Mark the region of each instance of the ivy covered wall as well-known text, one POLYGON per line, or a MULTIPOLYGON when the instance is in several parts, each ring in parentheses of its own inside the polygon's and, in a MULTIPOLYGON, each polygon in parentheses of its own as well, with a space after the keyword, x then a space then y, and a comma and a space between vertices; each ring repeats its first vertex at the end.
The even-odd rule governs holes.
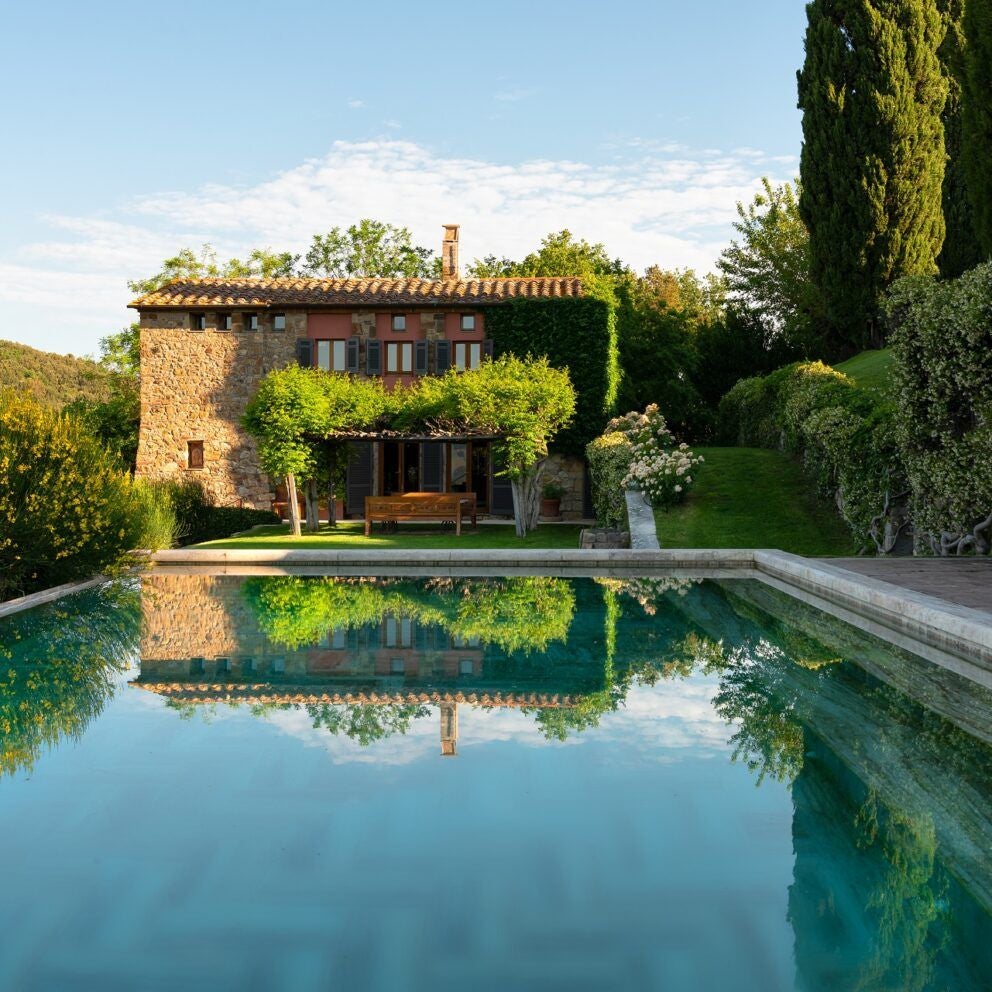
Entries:
POLYGON ((518 356, 546 356, 551 365, 568 370, 577 395, 576 413, 571 425, 557 436, 552 450, 582 457, 586 444, 601 433, 605 423, 615 415, 620 374, 615 309, 600 299, 584 297, 573 299, 520 299, 485 310, 487 336, 493 340, 495 356, 512 353, 518 356))

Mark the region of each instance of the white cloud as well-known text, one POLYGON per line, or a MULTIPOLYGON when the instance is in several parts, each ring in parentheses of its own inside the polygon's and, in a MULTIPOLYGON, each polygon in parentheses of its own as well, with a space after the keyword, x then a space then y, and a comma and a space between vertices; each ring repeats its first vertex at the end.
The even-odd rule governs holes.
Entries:
POLYGON ((15 310, 31 306, 32 319, 13 333, 38 346, 58 349, 68 308, 75 314, 73 331, 100 326, 90 342, 126 321, 127 279, 153 272, 163 258, 180 248, 212 242, 222 256, 242 253, 258 244, 301 251, 312 233, 369 216, 410 227, 419 244, 439 245, 441 223, 454 220, 462 223, 462 262, 490 253, 518 258, 535 247, 546 233, 566 227, 584 238, 605 243, 609 253, 642 268, 654 263, 709 270, 730 236, 736 201, 752 197, 764 173, 778 179, 791 177, 795 160, 769 157, 754 149, 694 151, 681 146, 645 141, 612 145, 613 160, 603 165, 563 160, 536 160, 511 164, 444 155, 411 141, 387 139, 335 143, 325 156, 306 161, 253 186, 209 185, 198 190, 151 193, 111 207, 99 216, 51 216, 42 218, 51 234, 0 259, 0 300, 15 310))
POLYGON ((349 108, 354 109, 360 109, 365 107, 366 105, 365 101, 360 99, 353 99, 348 101, 349 108))

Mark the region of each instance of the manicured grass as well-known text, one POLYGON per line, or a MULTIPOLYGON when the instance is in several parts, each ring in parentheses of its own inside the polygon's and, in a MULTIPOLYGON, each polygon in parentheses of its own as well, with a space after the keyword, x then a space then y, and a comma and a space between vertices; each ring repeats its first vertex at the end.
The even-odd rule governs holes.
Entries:
POLYGON ((262 527, 246 536, 202 543, 194 546, 200 548, 253 550, 258 549, 433 549, 534 548, 538 549, 579 548, 579 525, 543 525, 522 540, 517 538, 513 525, 484 524, 473 530, 469 525, 459 537, 452 530, 426 524, 400 524, 398 532, 387 534, 375 529, 369 538, 364 537, 364 524, 359 521, 342 521, 332 530, 323 524, 318 535, 306 534, 296 540, 288 535, 288 524, 262 527))
POLYGON ((858 387, 887 390, 890 384, 893 358, 891 349, 880 349, 871 351, 865 351, 835 366, 836 369, 853 379, 858 387))
POLYGON ((697 448, 706 461, 695 470, 695 485, 684 503, 669 511, 659 510, 655 513, 659 542, 663 548, 745 548, 776 549, 806 556, 852 555, 855 551, 850 533, 830 503, 812 493, 799 463, 775 451, 745 448, 697 448))

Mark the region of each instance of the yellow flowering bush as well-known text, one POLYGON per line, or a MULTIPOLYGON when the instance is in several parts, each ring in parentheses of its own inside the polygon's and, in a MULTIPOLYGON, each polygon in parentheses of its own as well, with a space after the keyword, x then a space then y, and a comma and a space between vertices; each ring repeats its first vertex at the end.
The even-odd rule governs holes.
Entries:
POLYGON ((170 528, 169 511, 161 494, 118 468, 116 461, 76 418, 42 408, 31 399, 0 391, 0 600, 101 573, 117 572, 126 562, 128 552, 135 548, 167 546, 170 528))

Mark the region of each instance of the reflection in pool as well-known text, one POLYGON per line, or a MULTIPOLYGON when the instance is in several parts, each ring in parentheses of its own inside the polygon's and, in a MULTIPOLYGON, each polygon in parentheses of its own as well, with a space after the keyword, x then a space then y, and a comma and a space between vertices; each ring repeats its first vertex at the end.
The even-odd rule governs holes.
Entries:
POLYGON ((0 821, 7 854, 0 914, 0 989, 141 987, 152 974, 162 987, 441 988, 469 982, 479 988, 984 989, 992 982, 992 692, 919 657, 884 644, 758 582, 663 579, 356 579, 182 575, 159 571, 134 586, 112 585, 0 622, 0 821))

